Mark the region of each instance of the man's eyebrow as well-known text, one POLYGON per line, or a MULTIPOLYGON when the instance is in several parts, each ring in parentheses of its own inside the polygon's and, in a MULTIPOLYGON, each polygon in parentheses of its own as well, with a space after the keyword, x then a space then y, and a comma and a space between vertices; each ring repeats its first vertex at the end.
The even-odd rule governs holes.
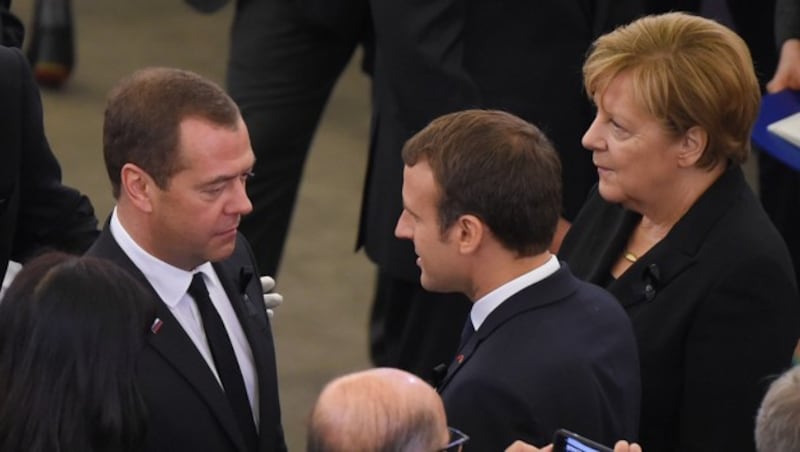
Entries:
POLYGON ((210 186, 228 182, 229 181, 235 179, 239 177, 243 174, 250 176, 254 175, 253 174, 252 170, 248 170, 243 172, 232 175, 220 175, 208 181, 200 183, 200 186, 210 186))
POLYGON ((238 177, 238 175, 220 175, 208 181, 203 182, 199 185, 205 186, 214 185, 230 181, 238 177))

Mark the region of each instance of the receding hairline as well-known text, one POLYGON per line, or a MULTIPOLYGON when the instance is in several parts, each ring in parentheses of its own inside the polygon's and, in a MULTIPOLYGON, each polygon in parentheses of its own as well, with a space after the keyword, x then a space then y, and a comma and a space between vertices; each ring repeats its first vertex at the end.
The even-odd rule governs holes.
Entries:
MULTIPOLYGON (((366 433, 364 426, 377 420, 374 415, 388 411, 395 415, 413 417, 415 413, 434 410, 444 418, 444 409, 441 399, 435 389, 418 377, 403 370, 391 368, 374 368, 341 376, 326 384, 320 394, 310 416, 310 428, 317 430, 318 436, 324 437, 333 444, 340 445, 351 443, 355 432, 366 433)), ((382 438, 376 437, 371 439, 376 441, 382 438)))

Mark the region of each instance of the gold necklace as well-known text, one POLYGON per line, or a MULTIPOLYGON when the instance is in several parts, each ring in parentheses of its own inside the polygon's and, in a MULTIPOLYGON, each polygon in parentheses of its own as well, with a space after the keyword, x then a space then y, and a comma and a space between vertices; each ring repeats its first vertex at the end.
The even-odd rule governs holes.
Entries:
POLYGON ((624 252, 623 257, 626 260, 631 263, 635 263, 638 259, 638 256, 629 250, 628 250, 624 252))

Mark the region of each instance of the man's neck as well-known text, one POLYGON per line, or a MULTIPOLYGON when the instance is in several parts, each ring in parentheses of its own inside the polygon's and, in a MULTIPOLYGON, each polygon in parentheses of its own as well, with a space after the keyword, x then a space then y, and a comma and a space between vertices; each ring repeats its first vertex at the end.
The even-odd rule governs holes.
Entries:
POLYGON ((167 264, 186 271, 191 271, 200 264, 191 265, 187 263, 178 262, 174 259, 170 259, 163 252, 159 252, 150 233, 151 228, 147 225, 147 218, 137 212, 131 210, 130 206, 121 200, 116 207, 116 215, 119 222, 132 241, 136 243, 141 249, 153 257, 167 264))
POLYGON ((488 259, 484 260, 478 265, 473 273, 473 284, 471 292, 466 294, 473 303, 492 291, 515 279, 540 267, 546 263, 553 255, 548 251, 532 256, 525 256, 521 257, 509 252, 499 254, 496 259, 488 259))

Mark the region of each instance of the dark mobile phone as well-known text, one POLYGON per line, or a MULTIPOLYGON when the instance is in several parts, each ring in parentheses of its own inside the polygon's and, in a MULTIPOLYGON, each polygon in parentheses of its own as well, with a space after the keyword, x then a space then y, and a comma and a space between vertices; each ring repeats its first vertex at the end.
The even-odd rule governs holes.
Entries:
POLYGON ((613 449, 583 437, 577 434, 564 429, 560 429, 555 432, 553 442, 553 452, 613 452, 613 449))

